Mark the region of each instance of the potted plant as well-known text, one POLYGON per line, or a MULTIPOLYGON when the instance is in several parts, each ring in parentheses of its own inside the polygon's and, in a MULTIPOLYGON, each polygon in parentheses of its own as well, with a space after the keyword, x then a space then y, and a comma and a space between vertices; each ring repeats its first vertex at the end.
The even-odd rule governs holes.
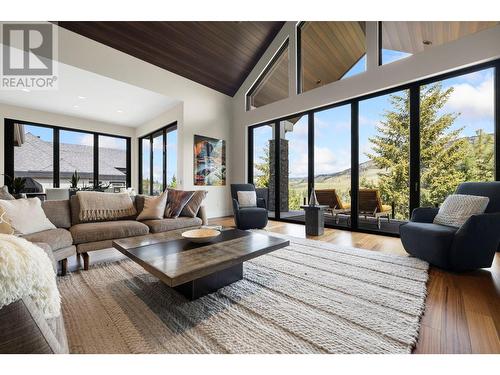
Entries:
POLYGON ((70 180, 69 181, 70 183, 69 196, 75 195, 77 190, 78 192, 78 184, 80 180, 80 178, 79 173, 75 170, 70 180))
POLYGON ((22 177, 17 177, 13 178, 7 175, 5 175, 7 181, 6 185, 8 186, 9 190, 13 195, 16 199, 22 198, 26 198, 26 194, 22 193, 25 187, 26 182, 26 178, 22 177))

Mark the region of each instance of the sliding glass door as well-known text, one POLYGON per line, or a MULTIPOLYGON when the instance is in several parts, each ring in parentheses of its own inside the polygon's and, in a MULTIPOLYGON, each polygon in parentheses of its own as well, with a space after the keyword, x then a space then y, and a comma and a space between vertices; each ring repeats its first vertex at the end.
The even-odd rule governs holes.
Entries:
POLYGON ((314 113, 314 187, 317 198, 320 204, 329 205, 325 215, 325 223, 346 227, 350 227, 351 205, 351 105, 344 105, 314 113))
POLYGON ((409 219, 409 197, 410 119, 410 108, 409 89, 365 100, 359 102, 359 176, 358 209, 359 215, 358 224, 360 228, 378 230, 397 233, 400 223, 409 219))
POLYGON ((269 218, 275 218, 275 200, 276 196, 275 181, 275 162, 274 143, 275 135, 274 131, 275 127, 274 123, 270 124, 266 124, 257 127, 249 128, 249 138, 250 142, 249 155, 249 165, 251 165, 249 172, 249 182, 255 184, 257 195, 265 200, 269 218))

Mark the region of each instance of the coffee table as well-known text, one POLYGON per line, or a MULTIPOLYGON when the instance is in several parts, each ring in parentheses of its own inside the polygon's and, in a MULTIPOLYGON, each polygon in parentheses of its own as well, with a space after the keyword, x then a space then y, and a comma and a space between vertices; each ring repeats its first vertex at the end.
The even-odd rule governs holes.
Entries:
POLYGON ((181 233, 188 229, 181 229, 167 232, 117 240, 113 240, 113 247, 140 265, 147 271, 169 286, 173 288, 190 300, 193 300, 213 292, 243 278, 243 262, 271 252, 289 245, 289 241, 263 234, 234 229, 223 230, 219 236, 210 242, 202 244, 194 243, 181 237, 181 233))

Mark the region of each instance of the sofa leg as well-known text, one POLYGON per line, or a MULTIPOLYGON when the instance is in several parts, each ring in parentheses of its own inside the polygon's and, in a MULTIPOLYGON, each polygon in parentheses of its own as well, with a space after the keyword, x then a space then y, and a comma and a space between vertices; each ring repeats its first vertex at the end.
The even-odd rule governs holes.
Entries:
POLYGON ((83 259, 84 265, 84 270, 88 270, 89 268, 89 257, 88 253, 81 253, 83 259))
POLYGON ((66 276, 67 272, 67 266, 68 260, 66 259, 68 258, 64 259, 60 261, 61 265, 61 276, 66 276))

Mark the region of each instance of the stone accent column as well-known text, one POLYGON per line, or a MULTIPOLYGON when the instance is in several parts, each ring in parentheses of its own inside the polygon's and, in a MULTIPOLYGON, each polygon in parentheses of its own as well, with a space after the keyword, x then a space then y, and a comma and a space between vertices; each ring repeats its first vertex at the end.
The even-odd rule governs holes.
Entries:
MULTIPOLYGON (((284 139, 280 139, 280 182, 279 180, 280 188, 280 201, 279 208, 280 212, 289 212, 289 191, 288 193, 289 185, 289 159, 288 140, 284 139)), ((269 141, 270 158, 269 156, 270 164, 269 196, 269 211, 276 211, 275 196, 275 169, 276 165, 275 160, 275 140, 273 139, 269 141)))

